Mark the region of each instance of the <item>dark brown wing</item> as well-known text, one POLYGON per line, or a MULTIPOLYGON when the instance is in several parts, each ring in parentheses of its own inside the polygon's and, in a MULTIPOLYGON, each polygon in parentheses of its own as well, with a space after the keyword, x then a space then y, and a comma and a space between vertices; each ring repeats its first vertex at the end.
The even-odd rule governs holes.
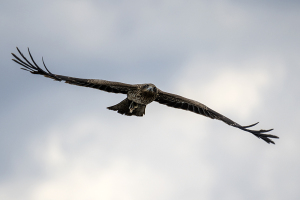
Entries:
POLYGON ((20 68, 22 69, 30 72, 34 74, 38 74, 43 75, 46 77, 51 78, 57 81, 64 81, 67 83, 75 85, 94 88, 102 90, 107 92, 120 93, 127 94, 128 90, 135 89, 137 86, 129 84, 122 83, 96 79, 84 79, 65 76, 53 74, 48 70, 43 60, 43 63, 46 70, 46 71, 39 67, 35 62, 28 48, 28 51, 33 64, 24 56, 18 48, 17 49, 23 60, 14 54, 12 53, 15 59, 11 59, 14 61, 19 64, 23 66, 25 68, 20 68))
POLYGON ((252 130, 246 129, 258 124, 258 122, 254 124, 247 126, 242 126, 226 117, 202 104, 196 101, 189 99, 185 98, 181 96, 169 93, 159 90, 158 97, 154 100, 159 103, 172 107, 190 111, 199 114, 209 117, 213 119, 217 119, 222 121, 229 125, 240 129, 249 132, 262 139, 268 143, 271 143, 276 144, 269 138, 280 138, 278 137, 273 135, 267 134, 262 134, 270 131, 274 129, 264 130, 252 130))

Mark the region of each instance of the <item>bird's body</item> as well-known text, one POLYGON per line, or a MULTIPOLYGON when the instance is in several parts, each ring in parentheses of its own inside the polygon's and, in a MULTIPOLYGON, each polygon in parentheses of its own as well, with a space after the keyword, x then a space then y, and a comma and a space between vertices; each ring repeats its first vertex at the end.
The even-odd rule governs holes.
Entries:
POLYGON ((143 116, 145 113, 146 105, 147 105, 155 100, 158 94, 158 90, 154 84, 138 84, 136 89, 129 90, 127 93, 127 98, 122 101, 114 106, 108 107, 108 109, 116 111, 121 114, 124 114, 129 116, 133 115, 138 116, 143 116))
POLYGON ((34 74, 44 75, 46 77, 51 78, 57 81, 64 81, 67 83, 80 86, 89 87, 109 92, 125 94, 128 96, 123 101, 113 106, 108 107, 109 110, 114 110, 121 114, 124 114, 128 116, 143 116, 145 113, 146 106, 153 101, 172 107, 190 111, 213 119, 217 119, 222 121, 229 125, 251 133, 269 143, 275 143, 269 138, 277 138, 279 137, 269 134, 264 134, 274 129, 264 130, 251 130, 247 128, 257 125, 257 123, 247 126, 242 126, 217 112, 198 102, 178 95, 165 92, 159 89, 153 84, 150 83, 146 84, 129 84, 96 79, 84 79, 65 76, 61 75, 53 74, 48 70, 43 60, 43 63, 46 71, 42 69, 36 64, 31 55, 28 48, 28 51, 33 64, 24 56, 18 48, 17 49, 24 60, 21 59, 12 53, 15 58, 14 61, 24 67, 23 69, 34 74))

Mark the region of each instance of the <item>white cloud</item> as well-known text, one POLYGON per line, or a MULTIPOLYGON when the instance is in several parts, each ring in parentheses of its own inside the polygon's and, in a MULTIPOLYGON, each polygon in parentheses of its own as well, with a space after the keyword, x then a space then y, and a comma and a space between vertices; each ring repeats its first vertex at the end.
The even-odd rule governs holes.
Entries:
POLYGON ((169 193, 168 183, 163 175, 137 161, 134 161, 127 158, 114 158, 111 162, 106 164, 106 167, 100 167, 92 163, 83 163, 80 159, 71 166, 71 165, 66 169, 61 171, 48 179, 42 180, 36 184, 33 190, 32 198, 37 200, 42 199, 75 199, 101 199, 105 200, 114 199, 123 199, 127 200, 142 199, 161 199, 169 193))
POLYGON ((263 103, 264 93, 270 89, 274 84, 278 84, 282 79, 283 74, 282 71, 283 66, 282 62, 259 59, 255 58, 249 61, 235 62, 218 60, 218 61, 203 59, 198 57, 194 57, 185 64, 183 65, 183 69, 180 74, 180 80, 178 83, 179 92, 185 96, 188 96, 225 115, 226 113, 239 115, 237 117, 244 118, 249 117, 254 109, 263 103))
MULTIPOLYGON (((78 119, 74 119, 57 127, 50 127, 46 135, 37 137, 29 146, 32 155, 35 159, 36 164, 43 173, 38 179, 27 174, 24 179, 17 177, 10 183, 0 187, 6 199, 14 199, 14 193, 10 188, 26 188, 18 193, 17 197, 25 195, 29 199, 37 200, 42 199, 129 199, 172 199, 175 191, 185 192, 187 186, 193 181, 195 185, 191 188, 193 192, 201 190, 200 197, 208 198, 211 192, 210 188, 214 181, 214 169, 207 161, 203 153, 199 153, 199 149, 205 149, 205 141, 202 136, 206 133, 197 133, 200 128, 205 131, 205 127, 193 120, 183 123, 182 116, 175 116, 169 112, 149 111, 150 118, 141 121, 140 118, 121 116, 125 119, 115 127, 113 121, 105 120, 105 118, 89 115, 82 116, 78 119), (109 134, 113 138, 107 139, 109 134), (197 155, 197 160, 192 159, 197 155), (158 164, 157 159, 162 160, 158 164), (186 166, 191 170, 185 170, 186 166), (133 143, 134 148, 130 150, 133 143), (21 181, 26 180, 28 184, 21 181), (199 144, 204 145, 199 148, 199 144), (174 173, 179 173, 175 177, 174 173), (182 184, 187 185, 182 188, 182 184)), ((27 166, 20 166, 25 170, 27 166)))
POLYGON ((104 5, 100 7, 97 7, 95 2, 91 1, 56 1, 50 6, 46 8, 47 12, 43 13, 44 18, 49 22, 49 25, 54 33, 64 41, 68 44, 65 45, 72 47, 71 48, 80 46, 83 49, 88 49, 92 52, 97 48, 95 47, 103 46, 107 41, 111 41, 113 36, 115 35, 113 31, 113 27, 116 16, 116 12, 108 5, 104 5), (57 8, 56 13, 53 13, 53 7, 57 8))

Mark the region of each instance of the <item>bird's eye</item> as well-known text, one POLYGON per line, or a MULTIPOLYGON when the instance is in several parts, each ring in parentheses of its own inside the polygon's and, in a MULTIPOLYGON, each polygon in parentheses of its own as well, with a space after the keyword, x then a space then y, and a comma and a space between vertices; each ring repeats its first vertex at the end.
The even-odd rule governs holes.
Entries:
POLYGON ((155 86, 153 89, 154 92, 157 92, 157 88, 155 86))
POLYGON ((148 88, 149 86, 147 83, 144 87, 144 88, 148 88))

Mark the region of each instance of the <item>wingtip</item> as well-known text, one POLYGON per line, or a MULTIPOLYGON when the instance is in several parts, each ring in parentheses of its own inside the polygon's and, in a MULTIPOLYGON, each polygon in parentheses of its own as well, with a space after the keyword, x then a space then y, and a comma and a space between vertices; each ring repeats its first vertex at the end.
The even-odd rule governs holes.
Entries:
POLYGON ((254 126, 258 124, 259 122, 246 126, 242 126, 242 128, 249 128, 254 126))
POLYGON ((247 129, 247 128, 255 126, 255 125, 259 123, 257 121, 257 123, 247 126, 240 126, 236 128, 238 128, 244 131, 245 131, 249 132, 253 134, 257 137, 263 140, 269 144, 271 143, 274 144, 276 143, 269 138, 278 139, 279 139, 279 137, 274 135, 268 134, 263 134, 271 131, 275 129, 273 129, 263 130, 265 129, 257 130, 253 130, 247 129))
POLYGON ((270 144, 271 143, 275 145, 275 142, 269 138, 275 139, 279 139, 279 137, 274 135, 268 134, 255 134, 258 138, 262 139, 266 142, 270 144))

